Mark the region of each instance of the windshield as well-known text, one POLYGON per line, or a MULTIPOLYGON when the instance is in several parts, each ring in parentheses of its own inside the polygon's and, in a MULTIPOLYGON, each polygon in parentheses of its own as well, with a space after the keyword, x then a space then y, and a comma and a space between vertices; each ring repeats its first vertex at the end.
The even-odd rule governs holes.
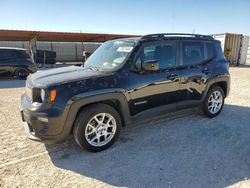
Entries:
POLYGON ((85 63, 85 67, 92 67, 97 68, 103 70, 112 70, 117 68, 121 66, 125 61, 128 56, 135 46, 137 41, 133 40, 113 40, 115 41, 110 41, 106 42, 99 47, 87 60, 85 63))

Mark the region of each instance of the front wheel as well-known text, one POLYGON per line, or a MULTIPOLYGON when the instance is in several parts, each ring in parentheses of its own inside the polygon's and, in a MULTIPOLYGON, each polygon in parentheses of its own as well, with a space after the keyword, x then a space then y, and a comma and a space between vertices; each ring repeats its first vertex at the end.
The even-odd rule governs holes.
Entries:
POLYGON ((117 111, 112 107, 108 105, 104 104, 95 104, 97 105, 92 105, 82 110, 77 117, 75 123, 73 132, 75 140, 79 146, 90 151, 97 152, 106 149, 112 145, 116 140, 120 132, 121 126, 121 120, 119 115, 117 111))
POLYGON ((220 113, 223 108, 224 104, 224 100, 225 96, 224 92, 221 87, 217 86, 211 88, 208 93, 204 101, 203 106, 203 110, 205 114, 206 115, 211 118, 216 116, 220 113))

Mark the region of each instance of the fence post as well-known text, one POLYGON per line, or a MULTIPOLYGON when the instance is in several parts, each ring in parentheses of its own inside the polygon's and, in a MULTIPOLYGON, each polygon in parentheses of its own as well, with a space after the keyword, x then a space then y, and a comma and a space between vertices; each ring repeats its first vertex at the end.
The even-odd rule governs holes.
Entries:
POLYGON ((44 51, 44 56, 43 67, 45 67, 46 55, 46 51, 44 51))

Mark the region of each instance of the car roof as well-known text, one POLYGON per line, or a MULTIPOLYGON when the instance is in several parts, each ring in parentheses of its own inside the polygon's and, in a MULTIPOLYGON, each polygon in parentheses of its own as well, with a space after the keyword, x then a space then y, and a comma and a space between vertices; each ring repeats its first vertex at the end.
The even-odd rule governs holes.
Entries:
POLYGON ((123 38, 115 39, 113 40, 125 40, 140 41, 144 42, 149 41, 156 41, 173 40, 189 40, 206 41, 215 41, 215 39, 210 35, 193 34, 181 33, 158 33, 156 34, 151 34, 138 37, 123 38))
POLYGON ((210 35, 193 34, 185 33, 158 33, 156 34, 151 34, 143 36, 141 38, 142 41, 151 41, 168 40, 204 40, 214 40, 214 38, 210 35))
POLYGON ((18 50, 27 51, 27 49, 23 48, 7 47, 0 47, 0 51, 1 49, 6 50, 18 50))

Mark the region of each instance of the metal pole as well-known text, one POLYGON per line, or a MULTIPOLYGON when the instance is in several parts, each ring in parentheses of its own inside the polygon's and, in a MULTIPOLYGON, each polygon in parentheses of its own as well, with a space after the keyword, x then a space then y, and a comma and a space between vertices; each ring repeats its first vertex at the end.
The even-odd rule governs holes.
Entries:
POLYGON ((44 50, 44 56, 43 67, 45 67, 46 56, 46 52, 44 50))

